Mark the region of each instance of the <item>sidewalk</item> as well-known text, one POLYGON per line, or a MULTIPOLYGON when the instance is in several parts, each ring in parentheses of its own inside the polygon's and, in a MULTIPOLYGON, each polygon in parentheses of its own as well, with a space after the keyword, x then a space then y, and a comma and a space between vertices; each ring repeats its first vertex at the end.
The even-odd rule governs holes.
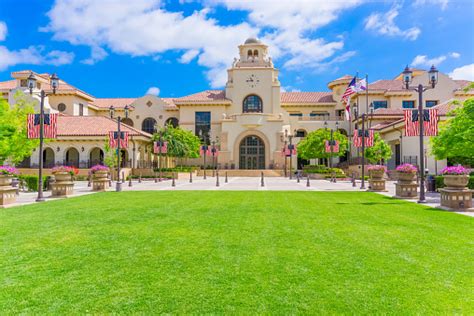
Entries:
MULTIPOLYGON (((220 176, 218 187, 216 177, 208 176, 206 180, 201 177, 194 177, 191 184, 188 179, 183 179, 175 180, 175 187, 172 186, 172 181, 167 179, 157 183, 152 179, 143 180, 140 184, 137 180, 132 181, 132 186, 129 188, 129 181, 122 183, 122 191, 137 191, 183 190, 181 191, 192 190, 259 191, 354 191, 358 192, 365 191, 360 189, 360 182, 359 180, 353 188, 351 181, 340 181, 333 183, 326 180, 310 180, 308 187, 307 184, 307 179, 301 179, 298 184, 296 178, 292 179, 281 177, 272 177, 264 178, 262 186, 260 177, 234 177, 228 178, 227 184, 224 177, 220 176)), ((37 196, 37 192, 31 192, 27 193, 21 192, 17 199, 17 203, 7 206, 9 207, 34 203, 37 196)), ((96 193, 92 191, 85 181, 76 181, 75 184, 73 197, 96 193)), ((426 206, 433 207, 439 206, 440 202, 440 193, 426 193, 426 206)), ((395 195, 395 188, 394 181, 387 181, 386 186, 387 192, 380 192, 380 194, 391 197, 395 195)), ((51 198, 51 191, 47 191, 43 193, 47 201, 57 200, 62 198, 51 198)), ((458 212, 456 213, 474 217, 474 212, 458 212)), ((116 182, 112 182, 112 187, 107 191, 115 191, 116 182)), ((417 199, 405 201, 416 203, 417 199)), ((368 182, 366 182, 366 189, 368 186, 368 182)))

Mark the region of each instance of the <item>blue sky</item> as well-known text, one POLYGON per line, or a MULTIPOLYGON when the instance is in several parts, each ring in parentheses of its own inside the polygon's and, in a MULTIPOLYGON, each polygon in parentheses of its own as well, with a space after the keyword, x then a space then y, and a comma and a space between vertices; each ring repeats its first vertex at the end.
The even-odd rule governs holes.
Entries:
POLYGON ((279 1, 275 0, 245 1, 227 0, 181 1, 139 0, 128 1, 114 0, 0 0, 0 81, 8 80, 12 71, 30 69, 39 72, 55 72, 63 79, 97 97, 139 97, 150 91, 164 97, 176 97, 208 89, 222 88, 225 83, 226 69, 237 55, 237 46, 250 36, 257 36, 269 45, 274 64, 280 69, 280 81, 286 91, 326 91, 328 82, 345 74, 369 74, 369 81, 392 78, 408 64, 418 68, 427 68, 434 62, 442 72, 450 74, 457 79, 474 79, 474 0, 365 1, 361 0, 329 1, 305 0, 279 1))

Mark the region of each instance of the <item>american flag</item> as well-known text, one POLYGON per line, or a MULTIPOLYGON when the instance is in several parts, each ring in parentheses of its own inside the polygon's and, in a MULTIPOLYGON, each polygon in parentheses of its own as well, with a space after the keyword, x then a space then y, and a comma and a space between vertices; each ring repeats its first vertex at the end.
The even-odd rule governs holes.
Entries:
MULTIPOLYGON (((44 114, 43 118, 44 122, 43 129, 44 127, 44 139, 53 139, 57 138, 57 128, 58 114, 44 114)), ((28 114, 27 121, 27 135, 29 139, 40 138, 40 114, 28 114)))
POLYGON ((296 146, 292 144, 291 145, 287 145, 286 149, 285 150, 285 155, 288 157, 294 155, 298 154, 297 153, 296 146))
MULTIPOLYGON (((119 139, 117 131, 109 131, 109 144, 110 148, 117 148, 119 139)), ((123 148, 128 148, 129 136, 128 132, 120 132, 120 147, 123 148)))
POLYGON ((154 144, 154 152, 155 154, 159 154, 160 152, 160 145, 161 147, 161 154, 167 154, 167 150, 168 142, 164 141, 166 142, 155 141, 154 144))
POLYGON ((331 141, 328 141, 328 139, 325 143, 325 152, 330 153, 330 152, 337 153, 339 152, 339 142, 337 140, 333 140, 332 143, 332 151, 331 148, 331 141))
POLYGON ((346 104, 345 109, 345 114, 346 120, 350 121, 351 117, 350 104, 350 96, 357 92, 356 91, 355 87, 356 85, 356 76, 354 76, 342 96, 342 101, 346 104))
POLYGON ((361 130, 355 129, 353 135, 353 143, 354 147, 362 147, 362 135, 361 130))
POLYGON ((219 151, 217 147, 213 146, 209 151, 208 149, 208 155, 211 156, 218 156, 219 151))
POLYGON ((366 137, 362 137, 362 130, 357 128, 354 132, 353 139, 353 143, 354 147, 359 148, 357 147, 362 147, 362 142, 364 139, 364 146, 367 147, 372 147, 374 144, 374 130, 370 129, 371 130, 364 130, 365 136, 366 137))
POLYGON ((366 136, 365 137, 365 147, 372 147, 374 144, 374 130, 370 129, 367 131, 366 129, 365 132, 366 136))
POLYGON ((438 109, 429 109, 427 110, 423 110, 425 111, 424 116, 423 126, 424 128, 424 135, 427 136, 437 136, 438 134, 438 109))
POLYGON ((206 155, 208 155, 209 150, 209 146, 205 145, 202 145, 200 148, 200 154, 201 156, 206 155))
POLYGON ((419 125, 418 114, 418 110, 404 110, 404 114, 405 132, 405 136, 418 136, 419 134, 419 125))

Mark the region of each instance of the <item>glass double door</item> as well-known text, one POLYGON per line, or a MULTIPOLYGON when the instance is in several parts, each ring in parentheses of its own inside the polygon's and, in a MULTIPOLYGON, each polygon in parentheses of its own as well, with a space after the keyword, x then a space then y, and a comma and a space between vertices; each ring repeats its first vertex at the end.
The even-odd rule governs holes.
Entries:
POLYGON ((239 168, 242 169, 265 169, 265 147, 263 141, 259 137, 255 136, 248 136, 242 140, 240 145, 239 168))

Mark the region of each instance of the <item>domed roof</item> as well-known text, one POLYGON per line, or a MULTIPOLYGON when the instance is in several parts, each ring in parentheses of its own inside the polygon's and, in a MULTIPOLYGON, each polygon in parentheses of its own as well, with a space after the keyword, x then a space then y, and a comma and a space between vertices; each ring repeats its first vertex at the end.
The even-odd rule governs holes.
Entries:
POLYGON ((245 44, 258 44, 262 43, 256 38, 252 37, 248 38, 244 43, 245 44))

